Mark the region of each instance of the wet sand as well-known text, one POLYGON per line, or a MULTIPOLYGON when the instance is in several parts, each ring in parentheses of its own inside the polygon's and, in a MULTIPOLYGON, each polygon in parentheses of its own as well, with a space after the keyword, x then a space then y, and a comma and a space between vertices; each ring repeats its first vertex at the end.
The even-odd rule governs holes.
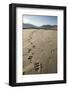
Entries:
POLYGON ((57 73, 57 30, 49 30, 37 29, 39 30, 35 29, 24 29, 22 35, 23 33, 23 73, 24 75, 33 74, 46 74, 53 73, 57 73))

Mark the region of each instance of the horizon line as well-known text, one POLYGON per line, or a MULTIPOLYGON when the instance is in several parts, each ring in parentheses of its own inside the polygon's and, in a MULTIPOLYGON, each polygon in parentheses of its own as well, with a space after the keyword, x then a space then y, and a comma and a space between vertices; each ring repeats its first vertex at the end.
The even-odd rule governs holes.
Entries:
POLYGON ((28 24, 33 25, 39 27, 43 26, 44 25, 54 26, 58 26, 55 24, 54 25, 48 24, 44 24, 40 25, 40 26, 29 23, 22 23, 24 24, 28 24))

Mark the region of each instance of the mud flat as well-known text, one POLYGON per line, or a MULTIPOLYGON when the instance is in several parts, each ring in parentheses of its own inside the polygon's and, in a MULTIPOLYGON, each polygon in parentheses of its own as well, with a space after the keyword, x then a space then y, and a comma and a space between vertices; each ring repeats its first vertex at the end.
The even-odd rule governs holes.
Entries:
POLYGON ((22 33, 23 35, 22 39, 23 41, 23 48, 22 52, 23 50, 23 56, 22 54, 23 58, 23 68, 22 70, 24 71, 22 71, 24 75, 33 74, 46 74, 53 73, 57 73, 57 30, 52 30, 36 29, 24 29, 22 33))

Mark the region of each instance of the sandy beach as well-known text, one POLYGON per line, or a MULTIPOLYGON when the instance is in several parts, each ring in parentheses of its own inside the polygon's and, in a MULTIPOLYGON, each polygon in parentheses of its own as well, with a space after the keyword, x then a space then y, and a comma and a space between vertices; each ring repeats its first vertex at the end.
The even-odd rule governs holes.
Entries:
POLYGON ((22 52, 23 50, 23 56, 22 54, 23 58, 23 68, 22 66, 23 71, 22 71, 24 75, 35 74, 46 74, 53 73, 57 73, 57 30, 52 30, 36 29, 25 29, 22 31, 23 37, 22 36, 23 44, 23 48, 22 52))

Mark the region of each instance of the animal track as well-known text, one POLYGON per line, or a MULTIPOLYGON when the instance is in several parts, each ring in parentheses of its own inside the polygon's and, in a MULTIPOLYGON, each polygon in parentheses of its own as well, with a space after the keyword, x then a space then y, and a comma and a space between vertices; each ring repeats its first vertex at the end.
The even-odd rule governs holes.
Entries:
POLYGON ((29 56, 28 59, 28 61, 29 59, 31 64, 32 62, 32 60, 33 56, 29 56))
POLYGON ((31 47, 35 48, 37 46, 34 45, 31 47))
POLYGON ((31 49, 28 49, 28 53, 30 53, 31 49))
POLYGON ((36 46, 35 46, 31 40, 32 40, 32 35, 33 35, 35 31, 33 31, 30 35, 28 40, 29 44, 30 42, 31 48, 29 48, 27 53, 32 55, 29 55, 28 60, 30 60, 30 63, 32 63, 32 60, 33 56, 31 56, 35 54, 31 51, 33 51, 33 48, 34 50, 36 46))
POLYGON ((34 54, 33 52, 32 55, 34 54))
POLYGON ((32 59, 33 56, 29 56, 28 59, 32 59))
POLYGON ((42 64, 39 62, 37 62, 34 64, 34 68, 36 72, 41 72, 42 70, 42 64))

